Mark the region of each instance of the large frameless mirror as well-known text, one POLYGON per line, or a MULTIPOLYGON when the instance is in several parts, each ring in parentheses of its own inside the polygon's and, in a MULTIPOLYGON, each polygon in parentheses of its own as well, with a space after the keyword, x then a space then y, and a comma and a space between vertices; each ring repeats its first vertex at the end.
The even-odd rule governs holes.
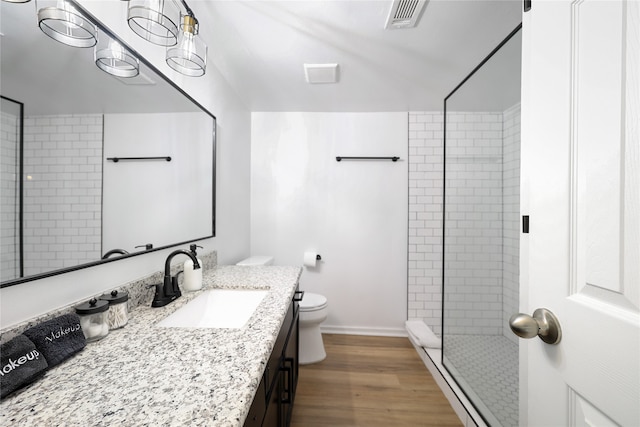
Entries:
MULTIPOLYGON (((13 3, 2 1, 0 5, 1 43, 2 153, 0 157, 2 198, 1 283, 3 287, 213 236, 215 219, 215 117, 176 86, 73 2, 52 2, 66 11, 72 8, 95 27, 96 46, 75 47, 45 34, 41 20, 52 13, 38 13, 46 2, 13 3), (105 48, 116 56, 105 57, 105 48)), ((114 2, 115 7, 127 7, 125 2, 114 2)))
POLYGON ((445 99, 445 165, 443 299, 443 364, 483 418, 490 426, 518 426, 518 340, 508 326, 509 317, 519 309, 520 127, 521 59, 522 31, 519 27, 445 99))

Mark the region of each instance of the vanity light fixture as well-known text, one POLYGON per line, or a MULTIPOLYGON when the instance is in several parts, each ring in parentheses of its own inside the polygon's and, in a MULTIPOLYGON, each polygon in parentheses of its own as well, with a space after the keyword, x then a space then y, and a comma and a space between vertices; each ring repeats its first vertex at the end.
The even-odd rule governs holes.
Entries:
POLYGON ((110 74, 118 77, 129 78, 139 75, 139 60, 127 50, 118 42, 109 37, 105 34, 101 34, 97 43, 94 49, 94 59, 97 66, 102 70, 110 74))
POLYGON ((166 61, 169 66, 175 70, 187 76, 196 77, 204 75, 206 71, 207 50, 207 46, 198 35, 199 29, 198 21, 186 4, 184 3, 188 13, 184 15, 181 26, 181 31, 178 37, 178 42, 176 46, 168 48, 166 54, 166 61))
POLYGON ((31 0, 1 0, 9 3, 26 3, 30 1, 31 0))
POLYGON ((174 46, 178 40, 178 24, 180 17, 180 6, 173 0, 130 0, 128 7, 128 23, 130 28, 139 36, 152 43, 163 46, 174 46))
POLYGON ((38 24, 41 30, 47 35, 53 39, 64 44, 75 47, 93 47, 97 42, 97 31, 96 26, 79 12, 68 2, 64 0, 36 0, 36 6, 38 18, 38 24))

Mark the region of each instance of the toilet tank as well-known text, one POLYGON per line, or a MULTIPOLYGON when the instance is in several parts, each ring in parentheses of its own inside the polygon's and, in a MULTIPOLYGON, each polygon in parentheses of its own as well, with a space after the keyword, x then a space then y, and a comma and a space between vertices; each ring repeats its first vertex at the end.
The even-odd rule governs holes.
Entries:
POLYGON ((264 266, 273 264, 273 256, 253 256, 240 261, 235 265, 248 266, 264 266))

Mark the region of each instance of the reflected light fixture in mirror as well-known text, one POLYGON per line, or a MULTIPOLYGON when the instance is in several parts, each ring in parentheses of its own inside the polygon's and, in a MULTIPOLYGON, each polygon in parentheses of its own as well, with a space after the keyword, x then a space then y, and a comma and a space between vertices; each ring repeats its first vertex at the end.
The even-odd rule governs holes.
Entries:
POLYGON ((178 33, 178 22, 180 18, 180 7, 172 0, 130 0, 128 7, 128 23, 131 29, 138 35, 149 42, 162 46, 173 46, 177 43, 178 33))
POLYGON ((185 15, 183 19, 177 45, 167 49, 166 58, 167 64, 173 69, 187 76, 196 77, 204 75, 206 71, 207 45, 198 36, 198 31, 199 27, 197 19, 191 15, 185 15))
MULTIPOLYGON (((76 49, 50 39, 38 28, 36 1, 14 4, 0 0, 2 27, 0 70, 2 95, 18 100, 24 106, 24 117, 32 122, 23 126, 25 131, 39 133, 22 147, 17 139, 11 144, 16 156, 0 156, 4 164, 5 157, 18 158, 22 148, 26 168, 19 183, 2 173, 2 186, 9 180, 13 189, 21 182, 25 191, 0 192, 2 209, 18 206, 20 197, 24 197, 23 207, 10 219, 12 231, 17 237, 23 227, 22 242, 25 250, 21 251, 19 242, 13 243, 13 251, 4 251, 8 243, 3 224, 0 239, 2 257, 10 253, 18 264, 21 258, 26 262, 22 273, 7 275, 9 268, 1 267, 0 287, 4 288, 105 263, 113 262, 215 236, 215 152, 216 123, 213 115, 82 7, 94 0, 71 0, 70 4, 97 27, 99 43, 106 34, 139 59, 140 67, 138 77, 116 78, 96 68, 93 49, 76 49), (83 148, 79 153, 62 153, 78 133, 67 124, 53 128, 35 124, 39 117, 64 118, 66 114, 83 115, 82 122, 91 127, 79 137, 83 148), (171 174, 166 163, 122 164, 115 167, 104 159, 111 156, 155 155, 173 155, 171 174), (77 197, 88 193, 93 194, 92 221, 87 220, 84 211, 73 222, 67 219, 52 226, 50 220, 60 220, 60 212, 75 212, 79 207, 77 197), (147 203, 160 190, 180 209, 168 209, 159 202, 163 215, 148 215, 159 210, 147 203), (42 172, 47 174, 48 188, 78 189, 81 193, 63 191, 55 201, 52 192, 42 190, 42 172), (72 173, 61 162, 75 169, 79 163, 96 167, 90 175, 72 173), (120 247, 130 253, 102 260, 103 253, 120 247), (174 131, 189 140, 189 147, 171 142, 174 131), (57 177, 51 178, 52 169, 43 164, 56 160, 57 177), (134 246, 153 241, 153 248, 148 251, 134 246), (87 236, 95 236, 93 249, 86 248, 87 236), (192 188, 198 197, 185 197, 185 187, 192 188), (189 221, 181 221, 185 209, 191 212, 189 221), (45 138, 50 142, 45 150, 38 149, 45 138), (67 246, 69 236, 77 236, 83 240, 73 241, 67 246), (37 221, 30 212, 39 212, 37 221), (155 148, 170 151, 154 153, 155 148), (5 195, 13 199, 5 204, 5 195), (140 167, 146 170, 141 178, 140 167), (96 184, 88 189, 89 181, 96 184), (123 195, 122 188, 130 191, 123 195)), ((125 23, 128 5, 116 0, 104 1, 104 14, 125 23)), ((158 54, 164 55, 167 49, 158 47, 158 54)), ((6 139, 8 132, 1 132, 0 139, 6 139)), ((159 63, 168 74, 173 71, 159 63)), ((20 113, 11 113, 18 121, 20 113)), ((19 128, 12 135, 20 135, 19 128)))
POLYGON ((95 47, 94 52, 94 59, 97 66, 105 72, 118 77, 127 78, 136 77, 139 73, 139 60, 127 50, 122 45, 105 34, 101 33, 98 38, 98 42, 95 47))
POLYGON ((93 47, 97 42, 97 31, 96 26, 87 19, 65 0, 36 0, 36 6, 38 18, 38 24, 41 30, 48 36, 57 41, 70 46, 84 48, 93 47))

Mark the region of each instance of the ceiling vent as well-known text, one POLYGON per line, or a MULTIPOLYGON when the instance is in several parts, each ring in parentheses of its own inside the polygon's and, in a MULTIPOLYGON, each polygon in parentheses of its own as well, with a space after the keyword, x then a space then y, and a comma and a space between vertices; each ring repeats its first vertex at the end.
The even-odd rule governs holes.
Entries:
POLYGON ((327 64, 304 64, 305 76, 307 82, 312 84, 325 83, 336 83, 338 80, 338 64, 334 63, 327 64))
POLYGON ((386 22, 385 29, 395 29, 412 28, 416 26, 420 17, 422 11, 428 0, 393 0, 389 14, 386 22))

